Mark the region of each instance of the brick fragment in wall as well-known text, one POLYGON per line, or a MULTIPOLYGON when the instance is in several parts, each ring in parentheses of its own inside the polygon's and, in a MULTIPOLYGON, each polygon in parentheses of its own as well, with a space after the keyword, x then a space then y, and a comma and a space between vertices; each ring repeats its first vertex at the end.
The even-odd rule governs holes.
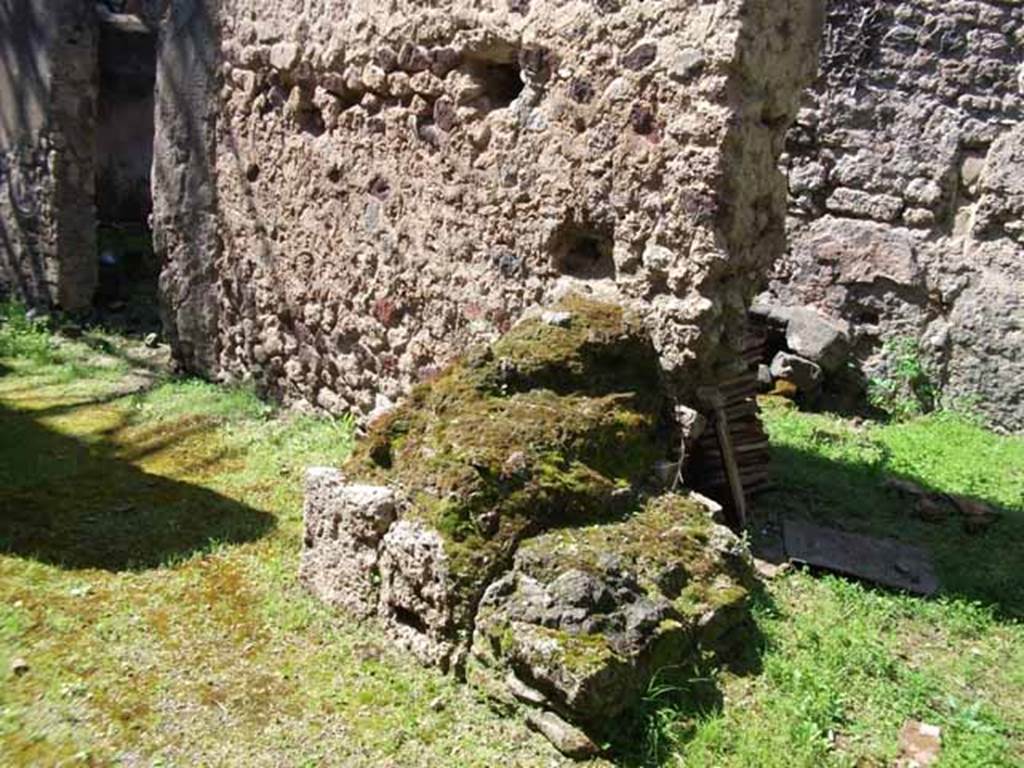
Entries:
POLYGON ((850 322, 854 353, 869 378, 885 368, 884 340, 899 337, 919 338, 933 376, 947 400, 971 399, 995 425, 1018 431, 1024 429, 1024 365, 1018 328, 1024 327, 1019 301, 1024 209, 1015 181, 1024 178, 1022 71, 1024 39, 1012 32, 1024 28, 1024 6, 997 0, 868 2, 831 2, 826 20, 820 77, 804 94, 800 117, 788 136, 784 166, 790 189, 789 248, 773 272, 767 299, 785 305, 811 305, 825 315, 850 322))
POLYGON ((430 9, 411 1, 302 12, 285 22, 269 0, 226 0, 191 4, 201 10, 165 30, 158 140, 157 237, 164 260, 163 301, 177 357, 185 367, 226 380, 247 378, 288 403, 306 402, 335 411, 371 411, 379 393, 393 399, 468 346, 508 329, 525 311, 570 290, 607 294, 640 310, 650 321, 670 389, 684 402, 696 385, 733 363, 744 323, 743 310, 781 250, 786 186, 775 165, 801 90, 813 74, 823 13, 821 0, 736 0, 668 9, 636 0, 610 4, 500 3, 485 14, 471 0, 447 0, 430 9), (184 96, 171 83, 191 83, 184 96))

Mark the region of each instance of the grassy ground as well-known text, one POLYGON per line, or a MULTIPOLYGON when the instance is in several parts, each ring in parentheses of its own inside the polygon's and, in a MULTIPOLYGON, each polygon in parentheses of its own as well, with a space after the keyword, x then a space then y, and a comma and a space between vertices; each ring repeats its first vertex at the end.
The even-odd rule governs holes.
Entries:
MULTIPOLYGON (((281 414, 247 392, 167 379, 151 352, 101 333, 58 343, 12 313, 0 321, 0 765, 545 766, 564 763, 544 742, 514 721, 498 718, 472 691, 413 664, 371 626, 355 626, 305 595, 295 580, 301 527, 301 474, 305 465, 340 462, 352 446, 350 424, 281 414), (15 659, 29 667, 15 674, 15 659)), ((760 766, 889 765, 897 752, 897 731, 908 717, 943 726, 943 766, 1024 765, 1024 507, 1024 441, 994 436, 960 419, 942 416, 894 426, 866 426, 772 408, 768 416, 782 486, 761 501, 762 516, 799 514, 838 521, 848 528, 895 534, 924 544, 934 552, 947 590, 942 598, 925 602, 833 578, 793 572, 770 582, 756 609, 763 642, 743 669, 711 670, 688 691, 652 690, 642 721, 612 762, 627 765, 760 766), (914 477, 931 488, 972 493, 1003 506, 1006 517, 988 533, 968 537, 954 520, 937 526, 916 521, 880 484, 886 471, 914 477)))

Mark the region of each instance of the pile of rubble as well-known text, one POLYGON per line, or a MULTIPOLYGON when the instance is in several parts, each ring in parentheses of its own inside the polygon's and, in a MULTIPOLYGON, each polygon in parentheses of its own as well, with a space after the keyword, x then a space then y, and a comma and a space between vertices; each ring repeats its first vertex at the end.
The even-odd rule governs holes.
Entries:
POLYGON ((341 469, 309 471, 301 579, 316 595, 358 618, 377 617, 389 634, 422 661, 463 676, 506 705, 527 710, 527 721, 570 756, 592 755, 620 716, 636 704, 657 674, 681 669, 701 653, 724 654, 742 641, 750 624, 746 597, 755 582, 749 555, 738 537, 714 520, 715 504, 659 484, 654 467, 670 457, 676 436, 663 417, 667 411, 656 353, 642 322, 615 306, 571 296, 554 309, 525 319, 491 347, 471 352, 431 383, 416 388, 405 403, 375 421, 351 460, 341 469))
MULTIPOLYGON (((810 308, 774 304, 760 301, 751 306, 750 317, 755 333, 761 337, 764 349, 771 355, 770 362, 763 362, 758 368, 758 380, 762 388, 790 397, 798 396, 807 403, 815 400, 827 386, 831 390, 849 389, 851 372, 848 366, 851 351, 849 326, 845 321, 828 318, 810 308)), ((853 389, 859 389, 855 381, 853 389)))

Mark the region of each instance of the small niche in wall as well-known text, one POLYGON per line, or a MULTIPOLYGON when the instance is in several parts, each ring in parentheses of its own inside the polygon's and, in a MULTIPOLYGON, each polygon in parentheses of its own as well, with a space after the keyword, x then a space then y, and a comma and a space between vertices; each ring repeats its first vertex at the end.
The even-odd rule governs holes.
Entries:
POLYGON ((490 102, 492 109, 499 109, 507 107, 518 98, 524 87, 521 70, 516 61, 506 63, 483 63, 478 68, 476 74, 484 88, 484 95, 490 102))
POLYGON ((525 86, 522 69, 519 62, 518 50, 511 46, 500 49, 467 56, 462 65, 461 70, 472 78, 479 103, 488 110, 496 110, 508 107, 519 97, 525 86))
POLYGON ((571 223, 562 227, 556 234, 552 241, 552 259, 555 270, 561 274, 585 280, 613 279, 617 275, 613 255, 614 241, 610 231, 591 226, 571 223))

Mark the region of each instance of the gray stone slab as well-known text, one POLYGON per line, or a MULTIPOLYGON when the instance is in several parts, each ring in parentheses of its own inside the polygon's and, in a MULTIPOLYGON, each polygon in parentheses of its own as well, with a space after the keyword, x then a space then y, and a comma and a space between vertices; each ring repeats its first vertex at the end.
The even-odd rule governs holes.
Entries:
POLYGON ((784 523, 784 538, 786 553, 791 561, 821 568, 920 595, 931 595, 938 591, 940 585, 928 552, 922 548, 895 540, 846 532, 787 517, 784 523))

